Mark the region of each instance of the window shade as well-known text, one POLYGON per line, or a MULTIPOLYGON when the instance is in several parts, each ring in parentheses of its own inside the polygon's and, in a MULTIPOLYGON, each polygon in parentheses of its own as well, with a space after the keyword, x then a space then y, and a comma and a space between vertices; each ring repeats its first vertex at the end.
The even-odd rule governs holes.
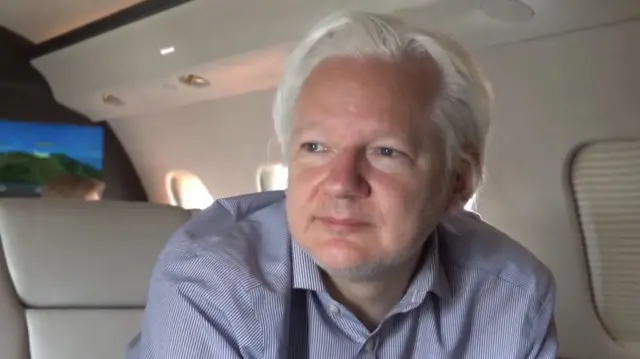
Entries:
POLYGON ((604 326, 612 338, 621 345, 637 347, 640 343, 640 140, 634 141, 613 141, 601 142, 586 146, 578 153, 573 162, 571 179, 586 249, 590 272, 591 288, 596 309, 604 326))

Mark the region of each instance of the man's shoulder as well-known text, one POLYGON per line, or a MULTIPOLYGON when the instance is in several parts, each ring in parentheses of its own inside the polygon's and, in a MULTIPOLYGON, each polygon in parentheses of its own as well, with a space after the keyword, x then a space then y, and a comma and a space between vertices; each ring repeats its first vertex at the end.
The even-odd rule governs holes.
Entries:
POLYGON ((522 245, 501 231, 481 219, 478 215, 468 212, 464 212, 459 214, 446 217, 441 223, 441 229, 447 254, 447 260, 460 268, 485 274, 500 281, 506 285, 516 286, 535 296, 544 295, 552 291, 555 286, 552 272, 537 257, 522 245))
POLYGON ((274 281, 282 284, 289 271, 290 263, 290 244, 284 209, 283 192, 264 192, 219 199, 210 207, 198 213, 180 228, 168 242, 160 257, 159 265, 164 266, 182 267, 193 275, 192 280, 204 279, 213 280, 229 289, 248 290, 261 285, 271 286, 274 281))

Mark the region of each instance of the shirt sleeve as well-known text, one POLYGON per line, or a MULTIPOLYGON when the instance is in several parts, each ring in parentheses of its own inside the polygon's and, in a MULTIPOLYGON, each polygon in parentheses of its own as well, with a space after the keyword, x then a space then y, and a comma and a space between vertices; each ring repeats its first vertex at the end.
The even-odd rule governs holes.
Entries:
POLYGON ((546 294, 546 297, 539 311, 532 324, 531 334, 530 349, 525 359, 556 359, 558 354, 558 345, 557 332, 554 319, 555 298, 556 294, 555 290, 555 286, 551 280, 551 284, 546 294))
MULTIPOLYGON (((183 358, 198 359, 223 358, 227 359, 242 358, 242 356, 228 319, 214 293, 220 293, 215 282, 207 269, 211 267, 210 259, 194 250, 179 247, 165 250, 159 260, 152 275, 141 331, 131 343, 127 353, 127 359, 170 359, 183 358)), ((178 238, 178 242, 184 243, 190 239, 178 238)))

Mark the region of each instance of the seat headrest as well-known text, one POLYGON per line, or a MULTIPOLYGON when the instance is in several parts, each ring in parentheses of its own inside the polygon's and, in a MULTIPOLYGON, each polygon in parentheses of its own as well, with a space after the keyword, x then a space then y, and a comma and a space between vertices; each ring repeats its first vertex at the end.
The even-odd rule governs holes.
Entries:
POLYGON ((180 208, 147 203, 105 201, 91 202, 70 200, 14 199, 2 199, 0 203, 0 238, 9 270, 19 297, 27 307, 144 307, 149 278, 158 255, 168 239, 190 216, 189 212, 180 208))

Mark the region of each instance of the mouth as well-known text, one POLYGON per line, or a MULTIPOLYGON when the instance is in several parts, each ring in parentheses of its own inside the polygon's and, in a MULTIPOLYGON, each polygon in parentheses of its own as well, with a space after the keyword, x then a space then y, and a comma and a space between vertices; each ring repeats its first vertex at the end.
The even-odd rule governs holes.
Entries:
POLYGON ((326 227, 334 231, 343 232, 347 232, 360 230, 366 227, 370 226, 370 223, 359 219, 351 218, 341 218, 322 216, 324 217, 316 217, 316 219, 326 227))

